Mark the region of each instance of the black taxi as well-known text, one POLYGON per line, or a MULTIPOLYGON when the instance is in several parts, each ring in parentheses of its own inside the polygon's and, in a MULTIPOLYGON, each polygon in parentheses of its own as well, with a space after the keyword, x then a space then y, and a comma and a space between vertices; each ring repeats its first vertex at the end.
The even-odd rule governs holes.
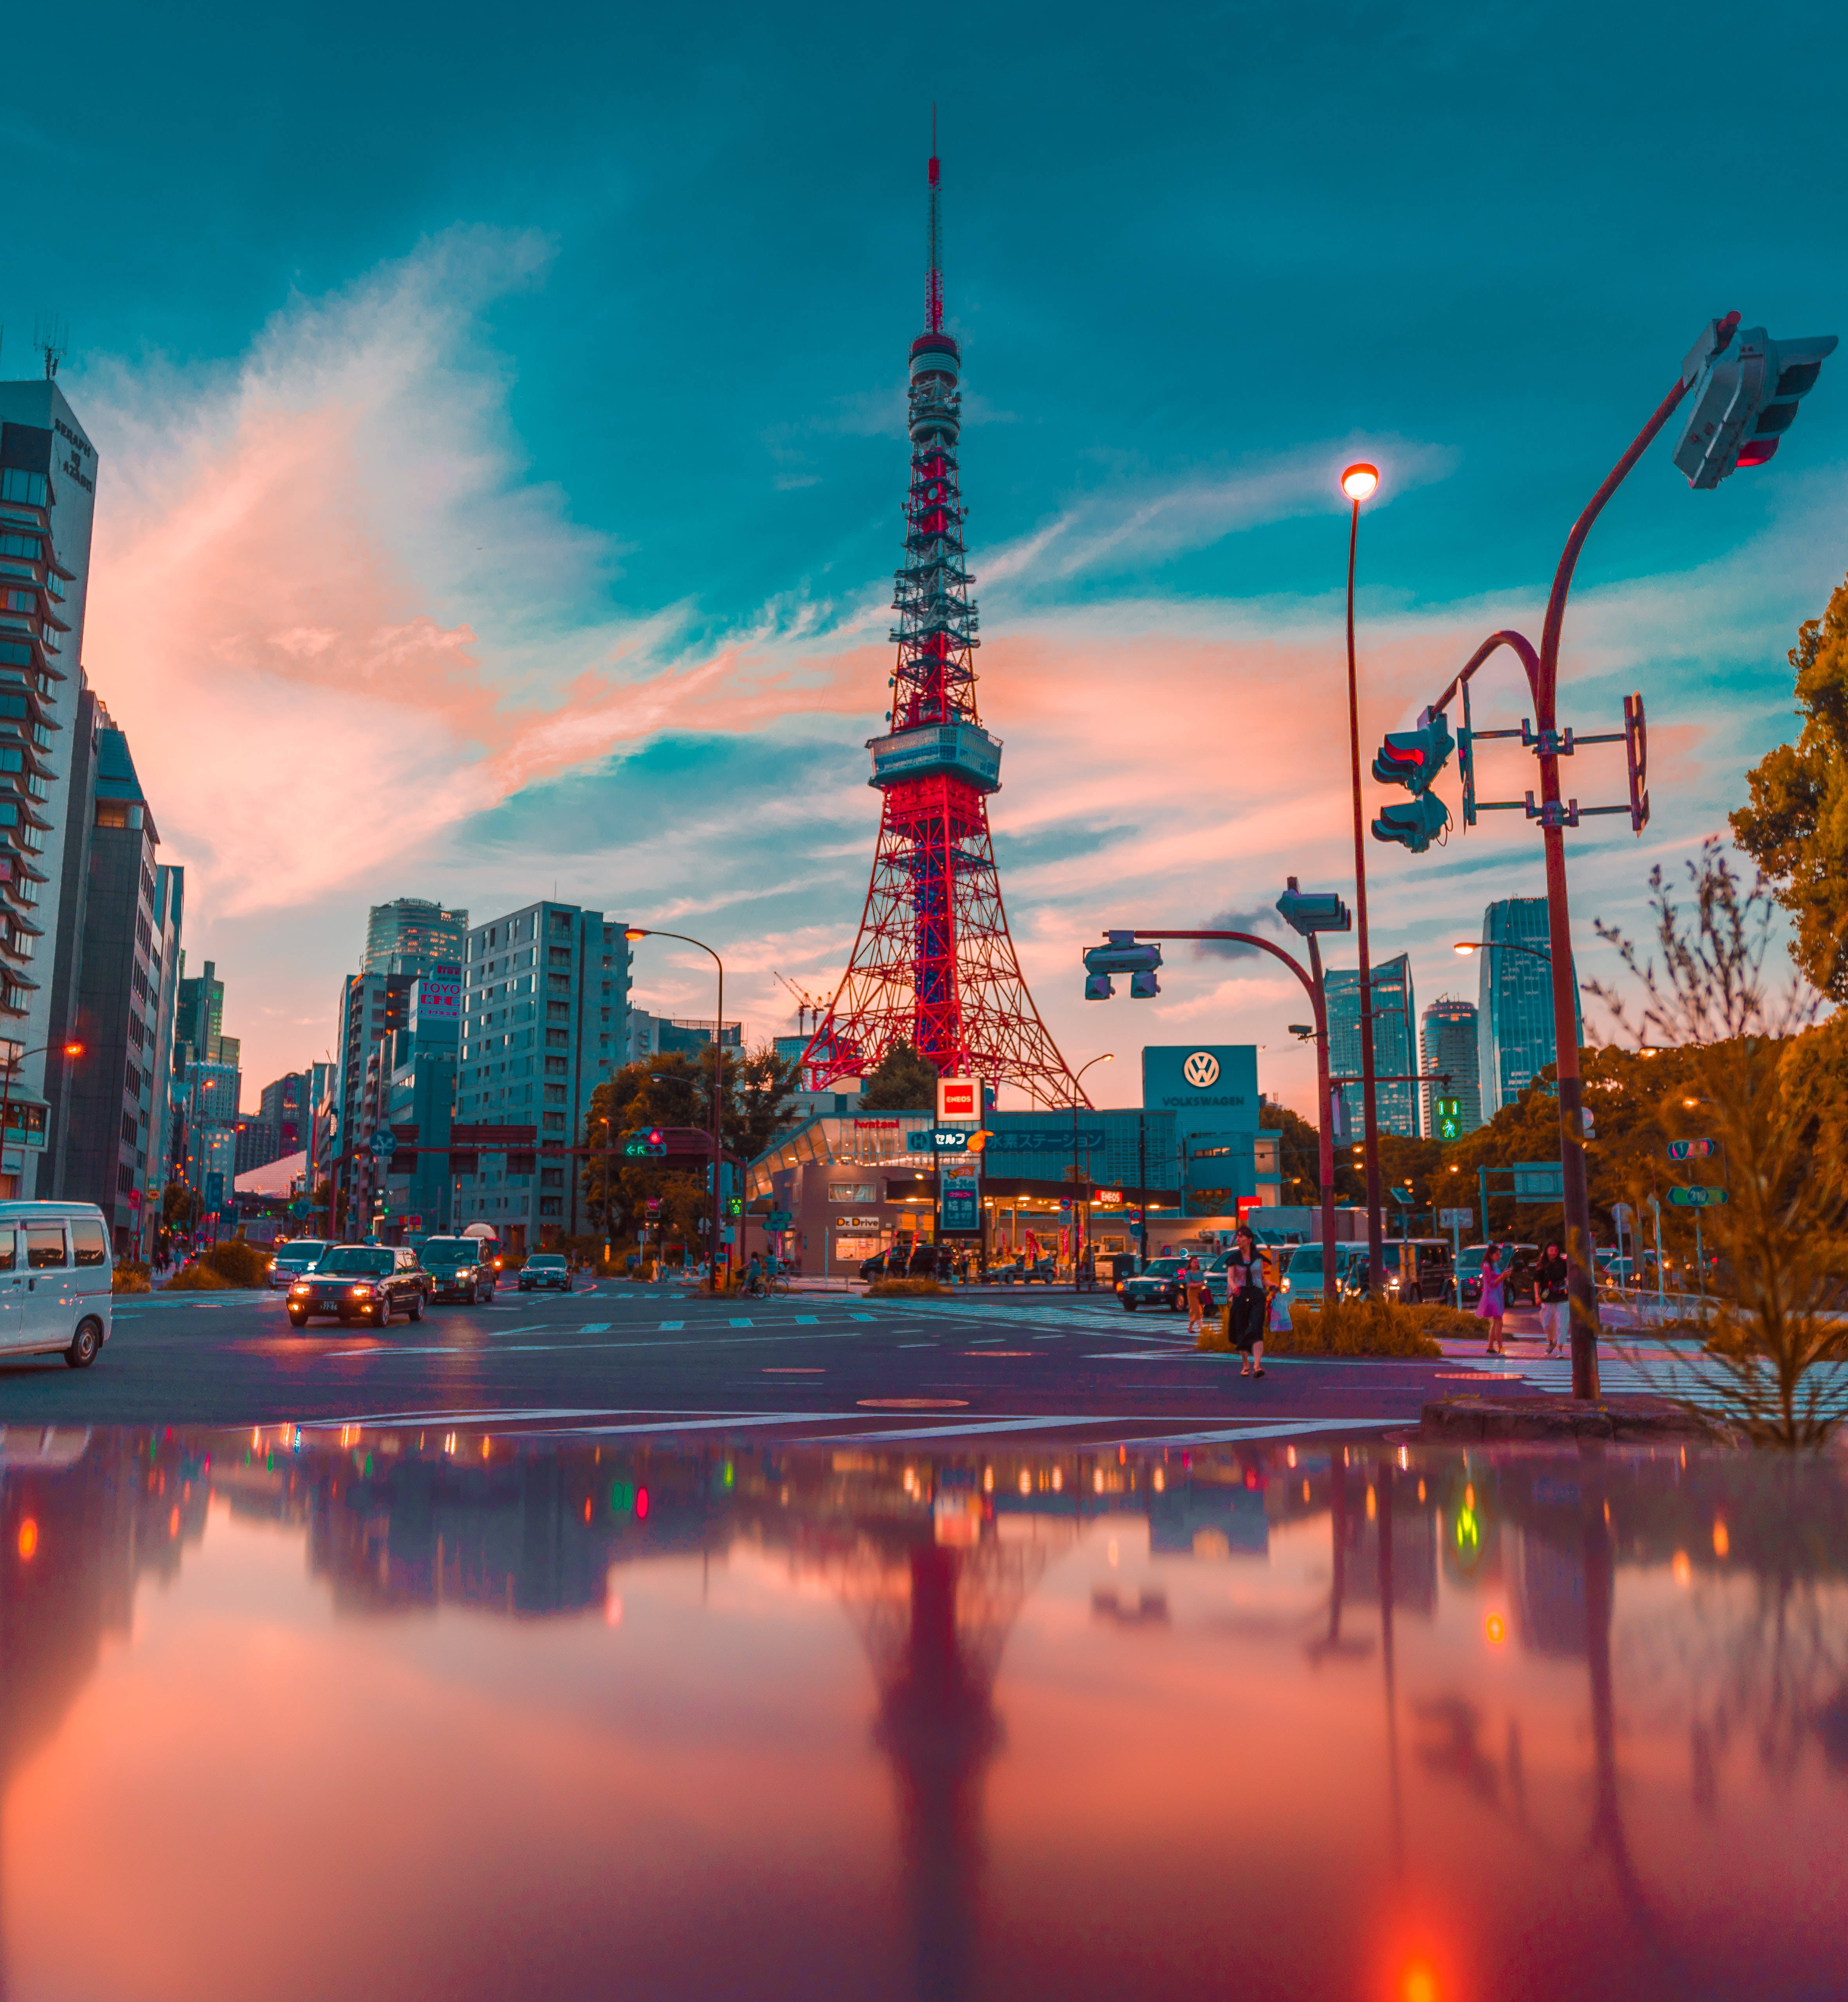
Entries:
POLYGON ((288 1296, 288 1317, 298 1328, 315 1317, 336 1318, 340 1323, 386 1325, 394 1313, 403 1313, 414 1322, 423 1319, 430 1281, 413 1247, 347 1243, 333 1247, 322 1255, 315 1269, 291 1285, 288 1296))

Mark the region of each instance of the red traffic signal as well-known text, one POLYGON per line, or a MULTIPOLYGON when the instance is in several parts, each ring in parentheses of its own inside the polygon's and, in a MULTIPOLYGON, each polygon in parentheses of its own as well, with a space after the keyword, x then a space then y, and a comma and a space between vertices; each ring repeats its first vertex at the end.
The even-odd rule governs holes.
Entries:
POLYGON ((1816 383, 1822 363, 1839 344, 1833 334, 1775 342, 1763 327, 1741 330, 1737 313, 1710 324, 1683 364, 1683 381, 1693 382, 1689 412, 1672 457, 1694 489, 1711 489, 1736 468, 1761 465, 1770 459, 1797 415, 1798 402, 1816 383))
POLYGON ((1416 795, 1427 792, 1449 758, 1455 746, 1447 717, 1442 711, 1427 711, 1418 729, 1388 734, 1372 765, 1372 775, 1379 782, 1404 785, 1416 795))

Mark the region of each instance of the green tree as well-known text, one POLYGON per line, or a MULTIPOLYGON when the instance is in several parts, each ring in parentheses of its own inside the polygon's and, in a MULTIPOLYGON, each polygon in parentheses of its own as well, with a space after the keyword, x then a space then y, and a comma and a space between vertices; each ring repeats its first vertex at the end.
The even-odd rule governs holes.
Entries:
POLYGON ((162 1226, 169 1229, 185 1224, 190 1221, 194 1197, 190 1188, 182 1182, 169 1182, 162 1191, 161 1219, 162 1226))
POLYGON ((1797 741, 1770 751, 1748 775, 1751 802, 1730 816, 1735 837, 1775 887, 1777 899, 1797 921, 1794 959, 1811 985, 1834 1001, 1848 1000, 1848 581, 1833 591, 1823 619, 1805 622, 1789 655, 1801 727, 1797 741))
MULTIPOLYGON (((715 1052, 710 1044, 694 1057, 677 1053, 626 1066, 593 1090, 585 1144, 597 1149, 608 1144, 609 1186, 605 1191, 605 1155, 596 1152, 584 1157, 581 1179, 591 1216, 619 1235, 629 1234, 643 1217, 647 1198, 661 1198, 660 1219, 689 1227, 706 1202, 704 1173, 672 1169, 658 1158, 626 1157, 618 1153, 625 1132, 655 1126, 691 1128, 710 1132, 715 1052)), ((772 1047, 765 1045, 747 1055, 725 1051, 720 1119, 723 1143, 748 1163, 765 1150, 785 1120, 796 1068, 778 1059, 772 1047)))
POLYGON ((938 1073, 906 1041, 895 1042, 865 1081, 859 1099, 861 1107, 866 1111, 904 1110, 929 1111, 934 1117, 938 1073))
POLYGON ((1841 1104, 1828 1100, 1832 1064, 1804 1060, 1817 1004, 1813 993, 1772 992, 1764 970, 1777 938, 1773 899, 1762 882, 1742 887, 1711 841, 1688 869, 1694 897, 1690 909, 1675 904, 1657 869, 1650 878, 1660 962, 1642 963, 1630 942, 1602 927, 1642 990, 1639 1017, 1627 1022, 1620 997, 1594 988, 1641 1044, 1672 1042, 1681 1050, 1686 1074, 1661 1097, 1657 1120, 1664 1138, 1712 1138, 1728 1200, 1707 1215, 1708 1241, 1719 1255, 1717 1315, 1693 1369, 1737 1427, 1756 1443, 1792 1448, 1822 1446, 1848 1416, 1848 1327, 1836 1317, 1848 1270, 1848 1213, 1839 1164, 1819 1162, 1818 1146, 1841 1131, 1841 1104))

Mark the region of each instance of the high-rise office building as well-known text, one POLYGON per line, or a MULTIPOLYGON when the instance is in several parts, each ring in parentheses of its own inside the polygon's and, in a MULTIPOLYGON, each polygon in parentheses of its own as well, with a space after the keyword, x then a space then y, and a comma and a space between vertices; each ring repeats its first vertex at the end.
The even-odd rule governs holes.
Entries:
POLYGON ((258 1118, 269 1132, 274 1151, 269 1159, 281 1159, 306 1149, 309 1079, 305 1072, 288 1072, 261 1089, 258 1118))
MULTIPOLYGON (((1479 976, 1478 1044, 1482 1116, 1486 1121, 1518 1097, 1538 1073, 1556 1061, 1548 902, 1543 898, 1505 899, 1487 906, 1484 913, 1479 976)), ((1574 967, 1574 999, 1577 1039, 1582 1045, 1582 1014, 1579 1008, 1574 967)))
POLYGON ((229 1055, 225 1054, 222 1034, 225 995, 224 983, 216 977, 215 963, 206 961, 199 975, 188 977, 183 968, 178 992, 176 1036, 178 1045, 189 1048, 200 1061, 237 1065, 239 1060, 235 1039, 232 1039, 229 1055))
POLYGON ((58 1157, 48 1147, 47 1073, 64 1066, 75 982, 57 980, 70 786, 77 748, 81 660, 98 459, 74 412, 49 373, 44 379, 0 382, 0 1060, 9 1066, 6 1129, 0 1148, 0 1194, 50 1196, 56 1189, 58 1157))
POLYGON ((413 975, 432 969, 438 963, 460 964, 463 958, 469 926, 466 910, 451 910, 429 900, 402 898, 369 909, 366 943, 361 968, 362 974, 385 970, 394 961, 413 975))
MULTIPOLYGON (((84 887, 67 893, 65 908, 82 912, 73 959, 76 992, 75 1034, 84 1055, 68 1066, 59 1190, 65 1196, 99 1204, 109 1220, 120 1255, 145 1254, 159 1205, 167 1162, 167 1071, 171 1062, 171 1014, 162 1015, 162 1001, 173 1002, 178 943, 177 897, 162 898, 162 870, 155 860, 159 835, 125 738, 95 696, 85 691, 80 705, 80 733, 92 738, 84 887)), ((79 846, 74 821, 70 848, 79 846)))
POLYGON ((420 975, 411 987, 406 1024, 374 1047, 366 1096, 376 1111, 372 1125, 391 1127, 399 1144, 389 1161, 373 1170, 374 1215, 387 1241, 402 1241, 406 1233, 436 1233, 455 1229, 456 1188, 449 1153, 455 1102, 461 1024, 462 968, 459 963, 440 963, 429 974, 420 975))
MULTIPOLYGON (((1376 1113, 1380 1132, 1417 1138, 1419 1130, 1419 1090, 1413 1082, 1377 1082, 1385 1079, 1409 1080, 1417 1069, 1412 975, 1408 957, 1401 954, 1372 966, 1376 1113)), ((1358 971, 1329 969, 1325 975, 1331 1078, 1341 1080, 1343 1138, 1358 1141, 1364 1129, 1358 971)))
POLYGON ((336 1055, 328 1147, 325 1158, 317 1157, 317 1167, 336 1184, 335 1234, 362 1233, 368 1216, 368 1164, 358 1150, 381 1110, 376 1084, 368 1091, 368 1077, 376 1079, 375 1052, 382 1041, 408 1024, 412 989, 420 974, 392 960, 378 969, 349 976, 343 983, 334 1044, 336 1055))
MULTIPOLYGON (((602 913, 549 902, 536 903, 472 929, 469 935, 456 1118, 459 1123, 532 1128, 539 1147, 582 1144, 594 1089, 624 1062, 631 957, 622 924, 605 923, 602 913)), ((461 1177, 459 1225, 483 1220, 517 1247, 535 1249, 548 1233, 577 1233, 586 1216, 574 1159, 536 1160, 532 1173, 519 1172, 520 1153, 482 1152, 476 1175, 461 1177)))
POLYGON ((1445 996, 1428 1005, 1422 1017, 1422 1070, 1435 1078, 1448 1074, 1449 1083, 1431 1082, 1421 1086, 1425 1137, 1440 1137, 1432 1109, 1433 1100, 1440 1097, 1459 1100, 1458 1136, 1472 1132, 1483 1124, 1479 1077, 1477 1009, 1473 1003, 1445 996))

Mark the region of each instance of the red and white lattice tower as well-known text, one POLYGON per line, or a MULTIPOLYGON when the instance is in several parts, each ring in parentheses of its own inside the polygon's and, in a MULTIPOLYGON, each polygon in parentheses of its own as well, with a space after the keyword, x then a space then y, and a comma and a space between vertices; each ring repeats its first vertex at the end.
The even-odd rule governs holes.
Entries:
POLYGON ((869 890, 850 964, 827 1015, 802 1059, 812 1089, 871 1071, 895 1043, 908 1041, 937 1072, 1016 1086, 1040 1106, 1072 1105, 1075 1080, 1034 1005, 1017 961, 1001 898, 986 802, 999 785, 1000 743, 981 726, 975 698, 976 613, 965 559, 958 475, 960 347, 943 329, 939 164, 933 148, 930 166, 926 328, 910 347, 909 427, 912 450, 904 567, 896 573, 897 657, 888 733, 867 743, 883 811, 869 890))

